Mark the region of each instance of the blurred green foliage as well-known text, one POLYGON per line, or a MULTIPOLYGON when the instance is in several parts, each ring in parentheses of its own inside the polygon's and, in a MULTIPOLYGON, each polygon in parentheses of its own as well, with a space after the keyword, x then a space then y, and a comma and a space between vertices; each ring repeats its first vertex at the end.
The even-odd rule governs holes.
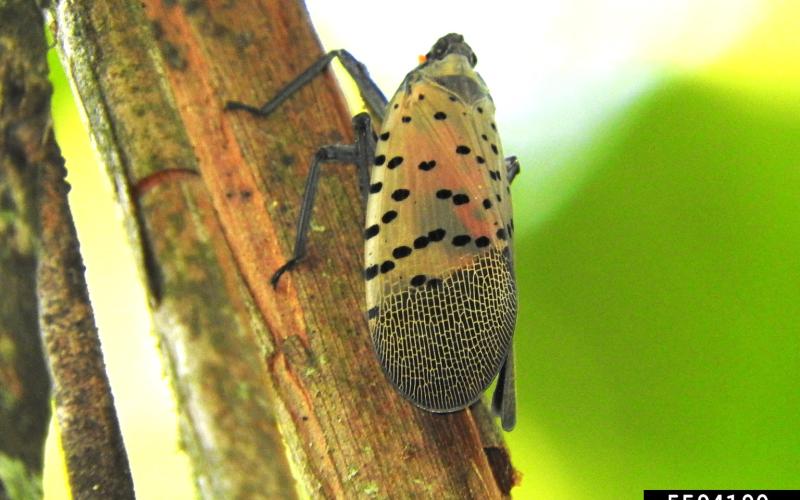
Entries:
MULTIPOLYGON (((567 204, 535 232, 520 235, 515 244, 521 305, 517 334, 521 424, 510 437, 517 466, 527 473, 518 497, 555 498, 556 492, 578 498, 640 498, 642 488, 800 488, 800 394, 797 389, 800 359, 800 97, 740 90, 692 79, 678 78, 666 81, 632 105, 617 123, 609 123, 581 160, 590 174, 567 204), (555 485, 537 469, 542 460, 558 464, 564 485, 555 485)), ((514 210, 518 218, 537 209, 537 201, 521 196, 517 185, 514 210)))

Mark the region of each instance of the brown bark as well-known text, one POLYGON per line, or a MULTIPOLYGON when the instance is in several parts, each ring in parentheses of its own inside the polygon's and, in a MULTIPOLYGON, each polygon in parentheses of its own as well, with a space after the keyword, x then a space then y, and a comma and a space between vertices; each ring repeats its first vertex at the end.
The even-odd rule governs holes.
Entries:
MULTIPOLYGON (((20 308, 26 324, 16 324, 19 354, 27 354, 28 364, 16 374, 23 379, 38 380, 37 400, 46 408, 25 408, 25 413, 14 415, 18 420, 9 422, 11 436, 18 428, 24 434, 14 437, 32 439, 24 445, 35 450, 35 465, 40 468, 47 422, 49 399, 47 375, 43 373, 41 344, 36 339, 39 333, 27 314, 32 309, 36 314, 52 375, 56 409, 72 494, 77 498, 133 498, 133 487, 89 301, 77 239, 68 204, 64 165, 52 133, 49 109, 51 89, 47 79, 46 50, 44 39, 42 15, 32 0, 4 3, 0 20, 3 29, 3 56, 7 57, 3 65, 2 172, 11 196, 2 198, 12 216, 4 238, 10 245, 5 256, 22 261, 17 269, 3 268, 3 278, 10 284, 26 283, 21 295, 6 298, 9 304, 27 300, 20 308), (33 420, 39 432, 34 436, 22 425, 33 420), (35 286, 35 296, 30 296, 32 282, 35 286)), ((42 494, 31 490, 21 491, 17 483, 15 492, 6 484, 4 488, 11 497, 24 498, 42 494)))
POLYGON ((273 400, 263 358, 265 331, 226 242, 209 193, 199 174, 198 162, 167 81, 163 77, 165 59, 160 58, 152 25, 146 18, 139 1, 61 2, 52 10, 63 62, 76 88, 102 158, 115 183, 135 250, 139 253, 159 341, 178 404, 183 445, 193 463, 196 485, 201 495, 208 498, 292 498, 295 488, 271 405, 273 400))
POLYGON ((45 139, 46 151, 39 168, 40 258, 37 268, 37 287, 39 299, 39 321, 53 378, 56 410, 72 495, 76 498, 117 499, 134 498, 133 484, 108 380, 84 276, 84 267, 79 251, 79 246, 67 199, 68 186, 63 160, 50 132, 45 139))
POLYGON ((50 384, 38 329, 35 273, 36 269, 36 158, 42 156, 41 131, 47 127, 49 115, 48 107, 50 87, 48 83, 43 33, 26 26, 42 25, 41 15, 31 0, 2 0, 0 4, 0 497, 18 495, 41 495, 41 479, 44 446, 50 414, 50 384))
POLYGON ((295 1, 176 2, 156 0, 134 1, 81 2, 64 0, 57 8, 58 37, 64 61, 77 89, 93 133, 129 217, 132 239, 140 250, 161 343, 179 399, 183 433, 203 494, 227 497, 272 493, 287 496, 293 494, 280 437, 284 439, 307 492, 328 497, 377 496, 382 497, 493 498, 507 494, 515 479, 506 448, 485 409, 438 416, 415 408, 391 390, 374 358, 363 312, 363 285, 360 277, 362 246, 360 235, 363 217, 352 167, 329 167, 320 188, 309 258, 274 291, 268 284, 269 275, 289 256, 308 160, 318 145, 350 140, 350 120, 331 75, 322 75, 266 120, 222 111, 226 98, 254 102, 265 99, 322 54, 303 6, 295 1))

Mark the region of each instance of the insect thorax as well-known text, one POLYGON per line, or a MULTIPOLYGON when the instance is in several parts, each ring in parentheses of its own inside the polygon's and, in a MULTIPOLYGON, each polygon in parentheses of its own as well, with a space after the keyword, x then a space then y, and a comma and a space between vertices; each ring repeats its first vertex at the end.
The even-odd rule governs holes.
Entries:
POLYGON ((410 93, 414 85, 424 81, 438 85, 451 92, 465 103, 472 104, 484 98, 491 99, 487 86, 481 77, 472 67, 465 58, 453 55, 443 59, 424 64, 410 72, 406 77, 397 92, 403 92, 410 93))

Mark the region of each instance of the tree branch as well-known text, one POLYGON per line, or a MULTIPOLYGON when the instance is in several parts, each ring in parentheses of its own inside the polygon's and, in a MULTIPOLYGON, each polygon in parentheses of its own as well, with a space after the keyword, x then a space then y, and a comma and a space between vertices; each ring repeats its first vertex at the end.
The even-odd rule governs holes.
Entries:
POLYGON ((49 86, 44 55, 46 50, 42 31, 30 28, 42 25, 41 15, 31 0, 1 0, 0 8, 0 498, 40 497, 44 447, 50 415, 50 380, 43 354, 37 319, 36 280, 36 159, 42 155, 41 132, 48 127, 49 86))
MULTIPOLYGON (((19 269, 6 268, 3 275, 13 284, 25 284, 22 295, 9 297, 9 302, 28 300, 19 308, 26 322, 15 332, 19 339, 20 355, 26 355, 29 365, 18 366, 21 379, 31 379, 40 408, 26 408, 30 413, 15 415, 19 419, 9 423, 10 428, 24 431, 16 439, 32 438, 25 446, 31 451, 27 459, 40 470, 46 426, 49 419, 49 386, 35 324, 30 324, 30 312, 38 313, 38 325, 43 338, 54 383, 55 402, 73 495, 79 498, 133 498, 133 488, 86 288, 77 239, 68 204, 63 160, 53 137, 49 110, 51 88, 47 79, 46 48, 44 41, 43 19, 34 1, 27 0, 3 4, 2 26, 8 28, 3 39, 4 48, 13 48, 3 67, 3 177, 11 189, 11 233, 5 234, 12 246, 4 257, 21 260, 19 269), (34 436, 26 427, 32 423, 38 431, 34 436)), ((16 491, 8 493, 22 498, 36 493, 16 491)))
POLYGON ((142 274, 147 284, 156 332, 177 399, 183 444, 193 464, 197 489, 206 498, 292 498, 296 492, 282 441, 271 407, 273 400, 258 336, 265 337, 262 324, 227 246, 209 194, 198 173, 196 158, 164 74, 164 68, 151 25, 147 20, 139 2, 126 0, 103 2, 62 1, 51 12, 56 22, 62 59, 80 98, 101 156, 115 183, 120 201, 127 216, 128 233, 140 258, 142 274))
POLYGON ((40 259, 37 270, 37 285, 39 300, 39 323, 54 380, 54 394, 62 444, 65 454, 72 496, 76 498, 134 498, 133 485, 104 363, 84 276, 84 267, 79 251, 79 246, 67 199, 68 186, 65 180, 66 172, 51 131, 44 138, 45 150, 39 164, 38 205, 40 216, 40 259))

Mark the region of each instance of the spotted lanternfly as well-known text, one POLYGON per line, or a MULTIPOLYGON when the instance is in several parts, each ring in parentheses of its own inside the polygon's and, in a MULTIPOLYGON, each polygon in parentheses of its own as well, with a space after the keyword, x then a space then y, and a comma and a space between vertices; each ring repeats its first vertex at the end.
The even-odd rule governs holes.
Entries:
POLYGON ((321 147, 313 160, 305 192, 293 258, 274 273, 273 284, 305 255, 306 241, 321 163, 331 161, 355 163, 359 168, 359 181, 366 204, 364 279, 366 283, 367 317, 375 351, 388 380, 402 395, 416 405, 431 412, 453 412, 473 404, 499 374, 492 405, 507 431, 515 425, 515 397, 512 340, 517 311, 512 242, 514 229, 509 184, 520 169, 515 157, 504 159, 494 117, 494 105, 483 79, 473 69, 478 60, 461 35, 449 34, 438 40, 431 50, 406 77, 389 104, 360 63, 344 50, 332 51, 307 70, 268 103, 259 108, 232 101, 226 106, 265 116, 338 57, 359 86, 362 95, 373 115, 383 123, 377 135, 366 112, 354 117, 355 144, 321 147))

